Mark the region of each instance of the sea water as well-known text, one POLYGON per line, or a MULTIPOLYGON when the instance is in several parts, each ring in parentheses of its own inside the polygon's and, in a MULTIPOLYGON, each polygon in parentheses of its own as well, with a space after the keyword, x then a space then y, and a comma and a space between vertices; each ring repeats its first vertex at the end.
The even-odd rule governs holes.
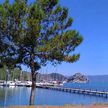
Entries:
POLYGON ((66 83, 65 82, 64 87, 71 88, 87 89, 96 90, 100 91, 104 91, 108 92, 108 82, 95 82, 81 83, 73 83, 69 82, 71 83, 66 83))
MULTIPOLYGON (((43 89, 36 89, 35 101, 35 105, 58 105, 75 104, 85 104, 83 105, 98 103, 108 103, 108 98, 92 96, 79 94, 69 93, 58 91, 43 89)), ((23 87, 0 87, 0 106, 4 107, 5 106, 13 106, 17 105, 18 106, 25 105, 29 105, 29 100, 30 96, 31 88, 23 87)), ((105 91, 108 91, 108 83, 97 82, 93 83, 95 82, 90 82, 85 84, 75 83, 68 83, 64 84, 64 87, 76 88, 91 89, 105 91)))

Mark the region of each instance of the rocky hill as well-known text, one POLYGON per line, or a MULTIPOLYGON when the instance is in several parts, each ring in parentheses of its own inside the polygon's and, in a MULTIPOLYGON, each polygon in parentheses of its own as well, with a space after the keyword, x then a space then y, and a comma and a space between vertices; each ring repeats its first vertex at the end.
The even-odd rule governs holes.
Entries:
POLYGON ((88 78, 84 75, 81 74, 81 73, 77 73, 72 76, 68 78, 67 82, 73 82, 84 83, 88 82, 88 78))
MULTIPOLYGON (((37 82, 44 81, 62 81, 73 82, 84 83, 88 82, 88 78, 84 75, 80 74, 82 73, 77 73, 69 77, 67 77, 61 74, 57 73, 44 74, 38 73, 37 76, 36 80, 37 78, 37 82)), ((32 79, 30 78, 31 74, 31 73, 24 72, 26 75, 27 73, 27 75, 29 79, 28 80, 32 79)))
MULTIPOLYGON (((59 73, 54 73, 46 74, 38 73, 37 76, 37 82, 44 81, 61 81, 76 82, 87 82, 88 81, 87 77, 79 73, 77 73, 74 75, 70 77, 67 77, 59 73)), ((16 68, 12 70, 11 70, 8 75, 8 80, 15 80, 15 79, 23 81, 24 80, 31 80, 31 73, 29 72, 24 71, 20 71, 20 70, 16 68)), ((1 68, 0 71, 0 80, 5 80, 6 78, 6 71, 5 73, 6 69, 5 68, 1 68)))
POLYGON ((37 81, 45 81, 43 80, 50 81, 62 81, 67 80, 67 76, 66 78, 64 75, 57 73, 44 74, 40 74, 40 72, 37 76, 37 81))

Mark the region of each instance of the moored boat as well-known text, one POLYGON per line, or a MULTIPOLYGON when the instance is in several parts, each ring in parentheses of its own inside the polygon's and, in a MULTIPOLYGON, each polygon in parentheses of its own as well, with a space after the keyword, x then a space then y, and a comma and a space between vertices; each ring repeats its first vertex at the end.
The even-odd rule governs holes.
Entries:
POLYGON ((32 86, 32 82, 30 81, 26 81, 25 84, 26 87, 31 87, 32 86))
POLYGON ((25 82, 17 81, 15 85, 18 86, 25 86, 26 85, 25 82))

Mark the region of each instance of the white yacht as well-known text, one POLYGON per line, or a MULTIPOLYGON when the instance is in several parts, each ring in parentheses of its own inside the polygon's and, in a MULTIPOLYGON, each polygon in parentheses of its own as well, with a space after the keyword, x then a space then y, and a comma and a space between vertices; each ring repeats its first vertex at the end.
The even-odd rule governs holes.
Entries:
POLYGON ((0 82, 0 86, 3 86, 3 82, 0 82))
POLYGON ((15 86, 15 82, 13 81, 9 81, 9 86, 15 86))
POLYGON ((9 83, 9 81, 4 81, 3 84, 3 86, 9 86, 10 81, 9 83))
POLYGON ((25 84, 26 87, 31 87, 32 86, 32 82, 30 81, 26 81, 25 84))
POLYGON ((26 84, 24 82, 18 81, 16 82, 16 86, 25 86, 26 84))
POLYGON ((2 83, 2 86, 15 86, 15 82, 11 81, 4 81, 4 83, 2 83))

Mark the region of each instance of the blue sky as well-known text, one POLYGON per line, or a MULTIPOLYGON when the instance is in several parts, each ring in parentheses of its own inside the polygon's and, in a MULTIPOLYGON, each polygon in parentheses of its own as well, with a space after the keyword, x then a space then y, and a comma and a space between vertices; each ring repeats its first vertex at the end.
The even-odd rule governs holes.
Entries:
POLYGON ((82 34, 84 38, 84 42, 76 49, 76 52, 80 52, 81 56, 80 60, 78 62, 71 64, 63 64, 60 66, 58 66, 58 71, 60 71, 63 73, 68 74, 72 74, 76 72, 80 72, 84 74, 95 75, 100 74, 98 75, 104 74, 108 74, 108 49, 107 51, 108 45, 108 5, 108 0, 60 0, 61 4, 69 8, 69 14, 74 20, 73 27, 71 28, 74 28, 80 32, 80 34, 82 34))
MULTIPOLYGON (((108 0, 60 0, 60 4, 63 6, 67 7, 69 10, 69 16, 70 16, 74 19, 73 26, 70 28, 75 29, 80 32, 79 33, 83 35, 84 39, 83 43, 77 48, 75 52, 81 54, 80 60, 77 62, 72 64, 66 63, 62 63, 62 65, 58 65, 55 69, 53 66, 49 65, 44 68, 43 67, 40 71, 43 73, 58 72, 59 72, 66 75, 71 75, 77 72, 80 72, 86 75, 103 75, 108 74, 108 49, 107 51, 108 45, 108 0)), ((14 0, 9 0, 12 1, 14 0)), ((2 2, 1 0, 0 3, 2 2)), ((27 70, 29 69, 24 69, 27 70)), ((30 0, 32 1, 34 0, 30 0)))
POLYGON ((40 71, 48 73, 49 72, 59 72, 66 75, 71 75, 77 72, 81 72, 82 74, 89 75, 104 75, 108 74, 108 49, 107 51, 108 45, 108 0, 60 0, 60 4, 63 6, 67 7, 69 10, 69 16, 70 16, 74 19, 73 26, 70 28, 75 29, 78 31, 83 35, 84 39, 83 43, 77 48, 75 52, 81 54, 80 60, 79 61, 72 64, 66 63, 62 63, 62 65, 58 65, 56 68, 52 68, 54 67, 48 65, 48 66, 40 71))

